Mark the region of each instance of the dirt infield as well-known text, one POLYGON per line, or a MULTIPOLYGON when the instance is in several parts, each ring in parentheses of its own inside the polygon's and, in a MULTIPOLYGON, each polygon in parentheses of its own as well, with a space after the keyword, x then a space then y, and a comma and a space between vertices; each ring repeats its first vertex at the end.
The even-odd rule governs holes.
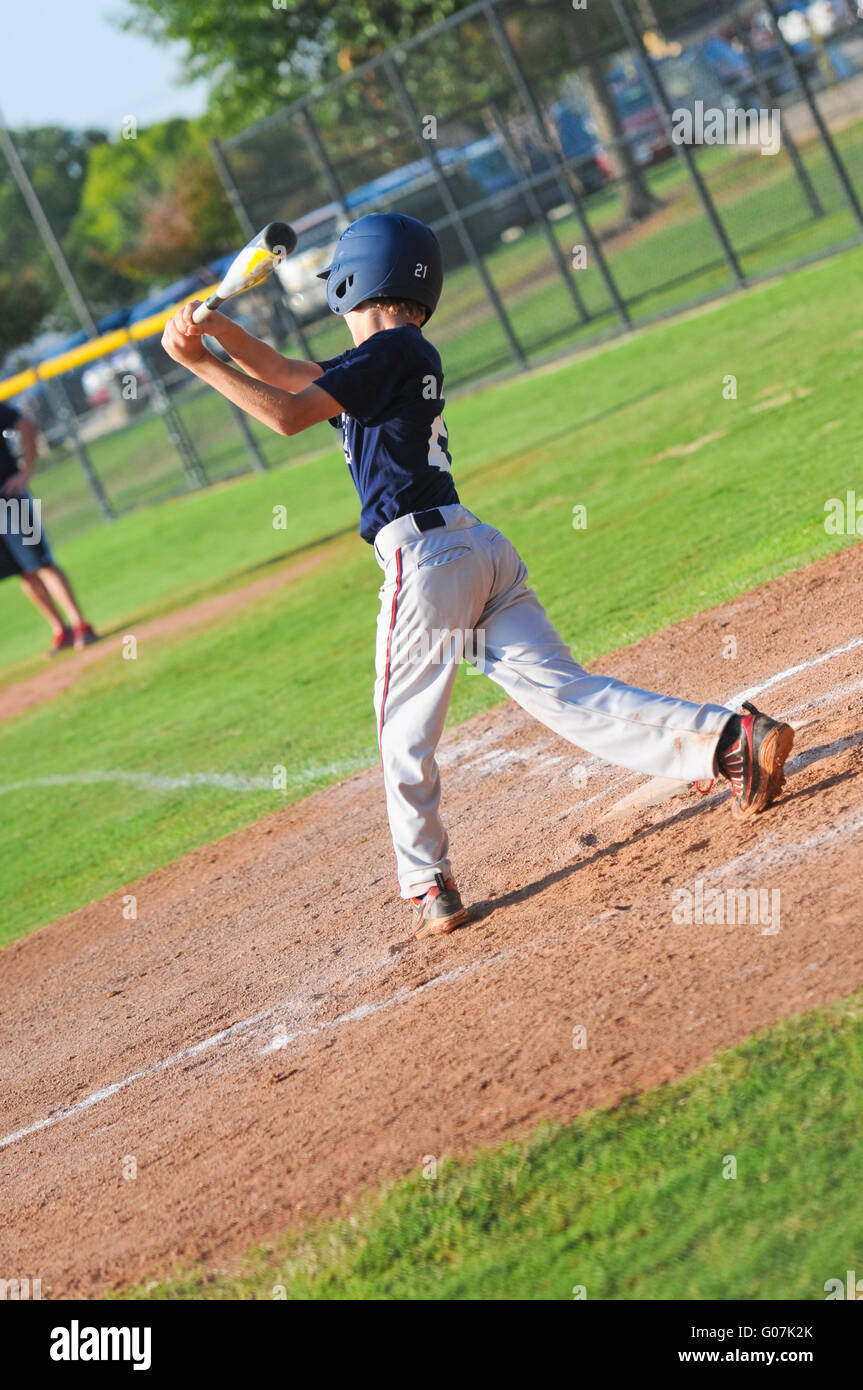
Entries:
POLYGON ((0 1100, 1 1275, 42 1277, 47 1297, 86 1294, 200 1259, 222 1265, 311 1212, 332 1212, 343 1198, 440 1154, 504 1140, 546 1115, 562 1119, 686 1072, 766 1023, 847 994, 863 982, 859 886, 863 826, 863 547, 855 547, 596 663, 638 683, 707 700, 767 685, 763 706, 803 722, 782 802, 753 825, 732 822, 726 791, 686 795, 609 823, 599 817, 639 779, 582 757, 510 704, 470 722, 444 740, 444 792, 460 884, 475 907, 474 922, 448 939, 402 943, 406 916, 395 895, 379 772, 366 771, 137 883, 137 921, 124 920, 122 894, 91 905, 4 951, 0 984, 2 1096, 0 1100), (781 888, 781 915, 733 926, 675 921, 675 893, 781 888), (724 659, 728 636, 737 640, 737 659, 724 659), (577 1026, 586 1028, 586 1048, 572 1046, 577 1026))

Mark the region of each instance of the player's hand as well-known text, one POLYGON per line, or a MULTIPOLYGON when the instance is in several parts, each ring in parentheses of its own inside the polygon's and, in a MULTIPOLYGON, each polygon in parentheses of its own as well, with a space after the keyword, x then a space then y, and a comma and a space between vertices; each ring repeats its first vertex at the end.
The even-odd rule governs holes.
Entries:
POLYGON ((202 340, 203 333, 212 333, 212 321, 220 315, 213 315, 202 324, 194 324, 192 314, 201 301, 191 301, 179 308, 166 324, 161 341, 164 349, 171 358, 183 365, 190 366, 202 360, 208 355, 202 340))
POLYGON ((226 325, 230 325, 233 321, 219 311, 212 311, 201 324, 195 324, 193 317, 194 311, 202 301, 192 300, 181 307, 185 329, 188 336, 199 336, 206 335, 219 340, 226 325))
POLYGON ((6 481, 0 490, 4 496, 10 497, 15 496, 20 496, 27 491, 30 480, 30 473, 25 469, 19 469, 16 473, 10 476, 6 481))

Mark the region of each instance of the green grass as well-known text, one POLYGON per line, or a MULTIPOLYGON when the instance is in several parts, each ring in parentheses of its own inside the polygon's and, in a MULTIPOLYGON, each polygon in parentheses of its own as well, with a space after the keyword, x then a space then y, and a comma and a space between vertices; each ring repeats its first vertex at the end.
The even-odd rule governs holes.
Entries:
POLYGON ((522 1142, 439 1164, 436 1178, 414 1176, 363 1198, 342 1218, 288 1234, 276 1248, 252 1252, 236 1272, 185 1271, 164 1282, 125 1291, 120 1297, 160 1299, 571 1299, 580 1285, 588 1300, 823 1300, 825 1281, 861 1267, 863 1236, 859 1191, 863 1152, 858 1100, 863 1079, 863 995, 784 1022, 718 1054, 711 1064, 684 1081, 627 1099, 615 1109, 591 1111, 566 1127, 544 1127, 522 1142))
MULTIPOLYGON (((137 660, 103 659, 65 695, 0 726, 0 822, 5 851, 4 942, 376 758, 371 698, 376 591, 381 578, 369 549, 355 537, 356 502, 339 448, 131 515, 65 545, 61 553, 99 627, 133 634, 143 616, 184 606, 204 594, 245 584, 281 558, 315 556, 321 563, 254 606, 194 633, 140 646, 137 660), (83 779, 95 770, 180 778, 201 773, 265 780, 279 764, 290 769, 288 793, 211 786, 145 789, 118 782, 62 781, 32 786, 33 779, 83 779), (287 506, 287 530, 273 530, 272 507, 287 506)), ((523 552, 548 610, 582 661, 660 628, 849 542, 823 532, 824 501, 855 485, 860 447, 859 378, 862 338, 853 286, 863 271, 863 250, 855 250, 687 319, 668 322, 552 371, 511 380, 446 407, 457 478, 464 503, 506 530, 523 552), (666 449, 712 434, 722 436, 691 455, 657 459, 666 449), (800 393, 782 407, 754 413, 749 408, 790 387, 800 393), (572 530, 573 505, 588 506, 588 530, 572 530), (723 399, 723 379, 731 372, 738 378, 738 400, 723 399)), ((6 681, 33 671, 45 633, 11 582, 0 640, 0 668, 6 681)), ((450 722, 460 721, 497 700, 495 686, 460 675, 450 722)), ((676 691, 687 694, 687 672, 681 668, 676 691)))

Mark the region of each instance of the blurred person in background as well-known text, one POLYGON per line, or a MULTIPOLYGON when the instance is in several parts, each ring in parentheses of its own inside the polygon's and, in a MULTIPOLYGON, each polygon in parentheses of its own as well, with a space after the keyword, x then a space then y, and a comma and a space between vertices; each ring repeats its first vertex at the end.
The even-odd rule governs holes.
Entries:
POLYGON ((81 612, 67 576, 54 560, 47 538, 41 528, 41 508, 33 500, 28 490, 35 466, 37 451, 37 430, 33 422, 14 407, 0 401, 0 579, 18 573, 24 591, 52 628, 52 641, 47 656, 53 656, 68 648, 82 649, 97 640, 97 634, 81 612), (20 457, 16 458, 6 438, 6 432, 16 431, 20 442, 20 457))

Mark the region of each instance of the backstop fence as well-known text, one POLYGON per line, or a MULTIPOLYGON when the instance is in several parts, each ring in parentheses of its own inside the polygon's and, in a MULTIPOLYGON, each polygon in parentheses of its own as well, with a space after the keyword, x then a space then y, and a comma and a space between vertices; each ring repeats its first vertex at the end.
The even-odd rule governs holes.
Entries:
MULTIPOLYGON (((863 5, 837 0, 780 17, 772 0, 681 0, 672 13, 648 0, 478 0, 449 19, 367 62, 229 140, 213 143, 213 158, 238 220, 238 241, 275 217, 295 224, 300 242, 275 283, 233 303, 231 310, 290 355, 322 359, 347 347, 344 326, 327 311, 320 270, 345 224, 368 211, 399 210, 431 223, 441 242, 448 277, 431 332, 444 360, 449 391, 501 373, 512 373, 846 247, 863 239, 863 5)), ((154 337, 141 333, 107 355, 103 399, 94 402, 80 362, 59 372, 46 363, 27 393, 51 446, 40 488, 51 507, 52 531, 69 531, 134 506, 252 469, 263 469, 332 442, 327 427, 287 441, 256 426, 168 360, 154 337)))

